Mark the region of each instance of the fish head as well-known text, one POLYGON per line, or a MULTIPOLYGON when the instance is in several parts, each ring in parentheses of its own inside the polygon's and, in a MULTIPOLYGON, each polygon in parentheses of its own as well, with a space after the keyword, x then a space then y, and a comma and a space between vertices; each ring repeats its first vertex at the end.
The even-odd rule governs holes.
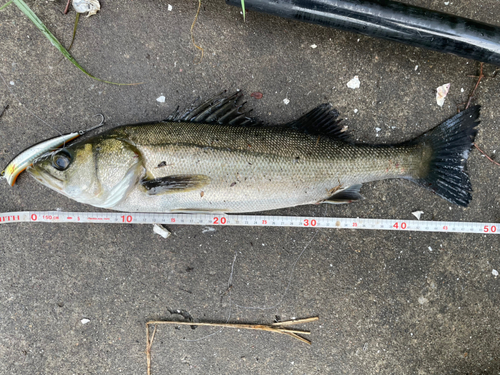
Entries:
POLYGON ((44 185, 76 201, 104 208, 111 208, 123 200, 145 174, 142 155, 134 146, 127 142, 116 138, 96 137, 85 142, 80 142, 53 152, 46 153, 36 160, 27 170, 35 179, 44 185))

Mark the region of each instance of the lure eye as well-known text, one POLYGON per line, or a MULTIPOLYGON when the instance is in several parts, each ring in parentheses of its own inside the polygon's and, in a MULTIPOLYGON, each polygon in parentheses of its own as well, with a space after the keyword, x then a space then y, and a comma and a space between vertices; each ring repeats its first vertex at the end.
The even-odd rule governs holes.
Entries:
POLYGON ((52 160, 52 164, 54 168, 60 171, 62 171, 66 170, 69 166, 71 162, 71 157, 69 153, 65 151, 61 151, 59 152, 53 156, 52 160))

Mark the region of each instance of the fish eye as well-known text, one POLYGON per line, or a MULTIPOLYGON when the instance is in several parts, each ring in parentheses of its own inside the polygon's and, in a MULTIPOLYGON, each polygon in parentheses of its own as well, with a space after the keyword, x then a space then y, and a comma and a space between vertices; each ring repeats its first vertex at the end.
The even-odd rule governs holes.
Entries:
POLYGON ((62 171, 66 170, 69 166, 71 162, 71 158, 70 154, 66 151, 63 150, 53 155, 52 160, 52 166, 56 169, 60 171, 62 171))

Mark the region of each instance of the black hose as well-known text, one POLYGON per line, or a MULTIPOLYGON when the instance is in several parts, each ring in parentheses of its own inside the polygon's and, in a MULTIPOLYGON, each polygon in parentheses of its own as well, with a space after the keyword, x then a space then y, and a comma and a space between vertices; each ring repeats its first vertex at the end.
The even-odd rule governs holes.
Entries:
MULTIPOLYGON (((388 0, 245 0, 245 8, 282 17, 339 29, 425 48, 441 52, 450 53, 463 57, 500 66, 500 27, 487 24, 464 18, 388 0)), ((228 4, 241 7, 241 0, 225 0, 228 4)))

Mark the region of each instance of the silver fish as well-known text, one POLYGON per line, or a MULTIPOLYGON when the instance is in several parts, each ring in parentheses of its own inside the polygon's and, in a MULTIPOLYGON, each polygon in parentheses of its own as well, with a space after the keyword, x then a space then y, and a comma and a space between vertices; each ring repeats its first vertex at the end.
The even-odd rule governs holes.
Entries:
POLYGON ((276 126, 264 126, 239 111, 238 93, 226 98, 216 97, 183 114, 175 113, 163 122, 121 126, 55 152, 47 153, 34 162, 28 171, 39 182, 76 201, 113 210, 139 212, 249 212, 320 203, 346 203, 362 199, 359 190, 364 182, 394 178, 409 179, 433 191, 450 202, 466 207, 471 199, 471 184, 464 168, 477 129, 480 107, 476 106, 462 112, 412 141, 390 146, 358 144, 349 141, 338 121, 338 113, 328 104, 323 104, 292 123, 276 126))

